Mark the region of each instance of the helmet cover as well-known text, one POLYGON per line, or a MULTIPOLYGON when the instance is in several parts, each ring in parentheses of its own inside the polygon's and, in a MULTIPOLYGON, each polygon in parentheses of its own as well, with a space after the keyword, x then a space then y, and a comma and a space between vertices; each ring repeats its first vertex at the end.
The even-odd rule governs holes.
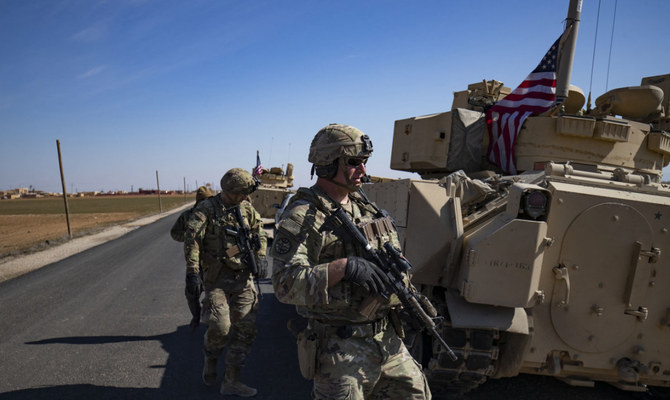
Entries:
POLYGON ((355 157, 366 158, 370 156, 373 150, 372 143, 368 136, 358 129, 352 126, 341 124, 330 124, 319 131, 312 140, 308 161, 318 166, 329 165, 335 160, 341 157, 355 157))
POLYGON ((258 187, 258 181, 247 171, 240 168, 233 168, 225 173, 221 180, 221 189, 227 193, 242 194, 249 195, 258 187))
POLYGON ((200 186, 197 191, 196 194, 196 202, 198 202, 208 198, 214 196, 214 192, 212 190, 205 186, 200 186))

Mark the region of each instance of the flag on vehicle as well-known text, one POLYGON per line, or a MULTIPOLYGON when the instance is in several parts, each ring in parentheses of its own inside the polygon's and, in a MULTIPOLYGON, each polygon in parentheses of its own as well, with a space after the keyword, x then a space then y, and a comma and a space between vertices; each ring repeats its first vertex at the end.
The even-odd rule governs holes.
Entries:
POLYGON ((514 145, 522 125, 527 117, 534 114, 540 114, 551 108, 556 98, 556 70, 558 49, 560 40, 560 36, 544 56, 538 65, 517 88, 487 111, 486 118, 489 134, 489 147, 487 153, 488 160, 501 168, 505 173, 517 174, 514 158, 514 145))
POLYGON ((257 156, 256 165, 253 171, 253 174, 252 174, 254 177, 262 174, 263 172, 263 168, 260 160, 259 151, 257 151, 257 156))

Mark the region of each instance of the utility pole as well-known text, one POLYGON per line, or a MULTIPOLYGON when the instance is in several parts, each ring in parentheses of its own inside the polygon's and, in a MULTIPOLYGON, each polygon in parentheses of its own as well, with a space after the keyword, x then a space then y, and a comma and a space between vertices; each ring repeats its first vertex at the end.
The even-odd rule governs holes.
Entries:
POLYGON ((62 164, 62 160, 59 140, 57 140, 57 147, 59 163, 60 173, 62 185, 63 195, 65 210, 67 224, 68 234, 69 239, 73 238, 72 237, 70 222, 69 213, 68 201, 67 200, 66 186, 62 164))
POLYGON ((183 188, 184 197, 184 202, 186 202, 187 195, 186 194, 186 181, 184 176, 183 181, 184 190, 183 188))
POLYGON ((162 213, 162 206, 161 199, 160 188, 159 179, 158 170, 156 170, 157 189, 158 194, 159 206, 159 212, 162 213))

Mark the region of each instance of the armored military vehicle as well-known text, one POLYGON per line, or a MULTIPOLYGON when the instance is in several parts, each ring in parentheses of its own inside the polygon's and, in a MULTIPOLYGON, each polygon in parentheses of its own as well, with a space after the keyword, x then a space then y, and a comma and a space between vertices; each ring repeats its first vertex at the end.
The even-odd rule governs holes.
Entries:
MULTIPOLYGON (((365 185, 367 195, 393 215, 404 245, 404 253, 412 264, 413 282, 442 312, 441 334, 459 357, 453 362, 437 342, 424 335, 408 335, 407 340, 415 357, 424 365, 435 399, 449 393, 470 391, 490 378, 512 377, 522 373, 554 376, 572 385, 591 386, 597 381, 608 382, 624 390, 637 391, 670 386, 670 188, 662 182, 662 169, 670 159, 670 74, 643 78, 640 85, 612 90, 596 99, 594 108, 584 107, 584 94, 567 80, 559 64, 557 96, 565 101, 542 114, 529 116, 522 125, 513 150, 517 173, 510 175, 488 161, 487 110, 511 92, 500 81, 481 81, 455 94, 451 111, 395 121, 391 168, 419 173, 422 179, 409 179, 365 185)), ((579 11, 572 1, 563 51, 576 36, 579 11)))
POLYGON ((284 200, 287 195, 292 192, 293 182, 293 164, 288 163, 285 172, 282 167, 273 167, 269 169, 263 169, 263 173, 257 176, 261 183, 257 190, 250 195, 251 201, 254 206, 261 215, 261 217, 270 220, 274 224, 274 217, 278 207, 284 200))

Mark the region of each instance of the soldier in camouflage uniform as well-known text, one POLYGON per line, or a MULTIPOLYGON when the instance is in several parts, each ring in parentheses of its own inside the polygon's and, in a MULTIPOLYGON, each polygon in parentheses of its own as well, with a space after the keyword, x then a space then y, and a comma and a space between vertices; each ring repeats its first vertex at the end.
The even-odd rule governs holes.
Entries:
POLYGON ((191 214, 195 208, 201 201, 206 199, 215 195, 215 193, 205 186, 198 187, 196 194, 196 200, 194 206, 182 212, 172 227, 170 232, 171 236, 175 241, 184 242, 184 236, 186 229, 186 224, 191 214))
MULTIPOLYGON (((278 225, 271 253, 273 260, 273 284, 276 296, 281 302, 295 304, 299 313, 308 319, 307 329, 298 336, 299 359, 302 375, 313 380, 313 398, 319 399, 431 399, 431 394, 420 366, 410 355, 401 339, 402 328, 397 314, 400 304, 395 294, 386 300, 379 295, 386 278, 376 265, 361 257, 365 252, 352 243, 339 238, 327 221, 328 216, 339 207, 343 208, 353 222, 360 225, 381 219, 380 211, 358 192, 366 172, 365 165, 372 151, 372 142, 359 130, 348 125, 331 124, 318 132, 312 141, 309 157, 318 178, 316 184, 310 188, 300 188, 284 212, 278 225)), ((398 232, 391 226, 369 243, 379 246, 388 239, 399 249, 398 232)))
MULTIPOLYGON (((196 200, 194 206, 182 212, 172 227, 170 233, 172 237, 175 241, 184 242, 184 238, 186 230, 186 225, 192 213, 200 202, 215 195, 215 193, 205 186, 198 187, 196 194, 196 200)), ((187 286, 185 293, 188 305, 193 317, 189 324, 193 330, 197 329, 200 323, 201 314, 200 297, 202 292, 202 288, 196 292, 190 291, 187 286)), ((203 277, 202 264, 202 249, 201 247, 200 267, 200 276, 203 277)))
POLYGON ((216 385, 218 358, 227 345, 224 377, 221 387, 221 394, 248 397, 256 395, 257 391, 239 381, 239 376, 257 334, 256 319, 258 308, 258 296, 249 267, 243 261, 243 254, 239 253, 235 235, 230 233, 239 229, 233 212, 227 212, 226 209, 238 205, 244 219, 251 231, 259 236, 260 246, 256 253, 260 273, 263 277, 267 270, 266 251, 266 236, 260 216, 248 200, 248 196, 258 185, 250 173, 242 169, 234 168, 225 173, 221 181, 222 194, 204 200, 196 208, 188 221, 184 244, 187 268, 187 290, 195 291, 204 283, 200 280, 199 269, 203 265, 205 296, 203 302, 202 319, 208 326, 204 341, 205 363, 203 371, 203 379, 206 385, 216 385))

